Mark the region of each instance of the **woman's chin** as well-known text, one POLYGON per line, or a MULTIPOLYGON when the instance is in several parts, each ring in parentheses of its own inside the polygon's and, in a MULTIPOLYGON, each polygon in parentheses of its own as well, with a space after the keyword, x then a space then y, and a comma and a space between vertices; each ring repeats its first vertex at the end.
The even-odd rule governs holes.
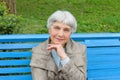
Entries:
POLYGON ((60 42, 55 42, 55 44, 63 44, 60 42))
POLYGON ((54 42, 54 44, 61 44, 62 45, 64 43, 60 42, 54 42))

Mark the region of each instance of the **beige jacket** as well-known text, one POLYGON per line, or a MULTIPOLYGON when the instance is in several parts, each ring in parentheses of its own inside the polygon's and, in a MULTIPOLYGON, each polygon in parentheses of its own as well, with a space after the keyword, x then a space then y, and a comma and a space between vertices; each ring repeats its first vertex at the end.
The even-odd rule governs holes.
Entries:
POLYGON ((51 53, 46 50, 47 46, 49 42, 49 40, 48 40, 35 47, 31 50, 33 51, 32 56, 32 57, 30 65, 31 67, 33 80, 86 80, 86 47, 83 45, 77 43, 72 40, 69 40, 66 45, 65 49, 67 50, 65 51, 70 59, 70 60, 64 67, 60 67, 58 70, 57 67, 52 57, 51 53))

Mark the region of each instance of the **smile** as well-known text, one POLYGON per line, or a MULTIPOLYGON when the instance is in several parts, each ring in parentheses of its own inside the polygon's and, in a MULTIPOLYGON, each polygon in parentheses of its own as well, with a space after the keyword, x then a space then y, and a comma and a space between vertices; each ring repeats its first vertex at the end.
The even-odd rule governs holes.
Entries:
POLYGON ((59 41, 61 41, 65 39, 55 38, 59 41))

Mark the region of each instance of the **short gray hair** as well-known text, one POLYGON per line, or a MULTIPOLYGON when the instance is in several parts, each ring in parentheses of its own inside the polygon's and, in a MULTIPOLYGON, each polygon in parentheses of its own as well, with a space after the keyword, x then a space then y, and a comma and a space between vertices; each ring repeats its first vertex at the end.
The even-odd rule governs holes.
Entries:
POLYGON ((52 25, 54 22, 61 22, 71 27, 72 28, 72 32, 76 32, 77 24, 77 22, 75 18, 70 12, 66 11, 63 11, 59 10, 55 12, 48 18, 47 25, 48 30, 52 25))

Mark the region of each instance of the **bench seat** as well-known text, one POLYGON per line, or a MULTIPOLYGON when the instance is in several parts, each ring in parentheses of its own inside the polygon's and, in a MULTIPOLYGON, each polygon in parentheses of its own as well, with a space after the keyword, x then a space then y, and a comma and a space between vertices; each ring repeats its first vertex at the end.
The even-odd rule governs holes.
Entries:
MULTIPOLYGON (((88 60, 87 69, 87 80, 120 80, 120 33, 85 33, 79 34, 81 33, 76 33, 71 35, 71 38, 76 41, 80 44, 85 44, 87 47, 87 62, 88 60)), ((32 54, 31 49, 36 46, 40 43, 46 40, 49 36, 49 34, 16 34, 12 35, 0 35, 0 80, 32 80, 31 71, 31 69, 29 65, 30 64, 31 56, 32 54)))

